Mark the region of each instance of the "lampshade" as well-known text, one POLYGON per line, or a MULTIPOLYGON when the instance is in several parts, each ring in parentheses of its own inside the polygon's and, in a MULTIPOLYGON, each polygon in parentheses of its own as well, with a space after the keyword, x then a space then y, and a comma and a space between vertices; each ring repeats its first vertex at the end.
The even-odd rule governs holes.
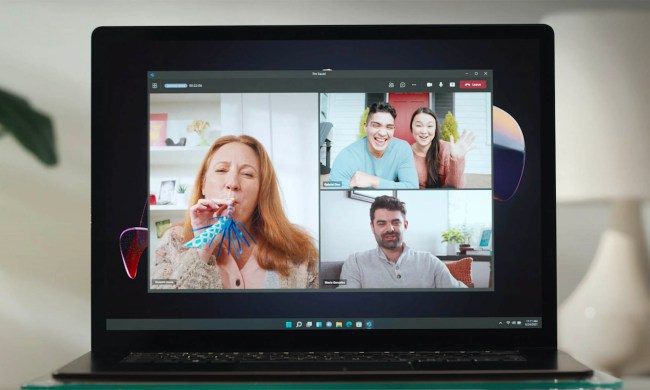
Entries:
POLYGON ((583 11, 579 13, 556 14, 542 20, 555 30, 556 66, 556 108, 557 198, 559 202, 610 199, 650 199, 650 181, 648 171, 650 162, 650 12, 583 11))

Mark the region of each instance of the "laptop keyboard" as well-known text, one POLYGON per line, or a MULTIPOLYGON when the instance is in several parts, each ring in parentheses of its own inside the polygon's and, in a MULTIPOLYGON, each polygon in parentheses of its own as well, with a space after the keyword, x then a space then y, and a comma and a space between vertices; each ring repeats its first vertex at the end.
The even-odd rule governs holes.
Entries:
POLYGON ((295 363, 314 362, 387 362, 424 363, 462 363, 485 362, 523 362, 527 360, 517 351, 433 351, 429 352, 201 352, 131 353, 123 359, 121 363, 158 364, 182 363, 195 364, 206 364, 264 362, 290 362, 295 363))

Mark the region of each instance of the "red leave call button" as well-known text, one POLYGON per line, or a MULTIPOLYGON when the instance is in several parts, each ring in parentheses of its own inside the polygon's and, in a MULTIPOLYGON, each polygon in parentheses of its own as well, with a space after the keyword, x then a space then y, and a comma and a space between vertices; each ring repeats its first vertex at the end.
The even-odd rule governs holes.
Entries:
POLYGON ((460 89, 485 89, 486 87, 486 80, 460 80, 459 85, 460 89))

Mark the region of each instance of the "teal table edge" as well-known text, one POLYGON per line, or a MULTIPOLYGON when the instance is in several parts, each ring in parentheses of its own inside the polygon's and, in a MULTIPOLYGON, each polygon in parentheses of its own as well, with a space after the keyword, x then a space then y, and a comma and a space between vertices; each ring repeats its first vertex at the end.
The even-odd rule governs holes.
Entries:
POLYGON ((91 382, 85 381, 64 382, 56 380, 48 376, 37 379, 22 386, 23 390, 52 389, 69 389, 80 390, 91 389, 95 390, 106 389, 138 390, 153 389, 175 390, 180 389, 209 390, 238 390, 249 389, 272 390, 278 389, 289 390, 310 390, 343 389, 381 390, 398 389, 412 390, 419 389, 530 389, 618 389, 623 387, 623 380, 601 372, 596 372, 592 377, 578 380, 566 379, 523 379, 507 380, 502 379, 488 380, 420 381, 375 381, 353 382, 346 381, 332 382, 308 382, 304 381, 280 382, 171 382, 136 382, 102 381, 91 382))

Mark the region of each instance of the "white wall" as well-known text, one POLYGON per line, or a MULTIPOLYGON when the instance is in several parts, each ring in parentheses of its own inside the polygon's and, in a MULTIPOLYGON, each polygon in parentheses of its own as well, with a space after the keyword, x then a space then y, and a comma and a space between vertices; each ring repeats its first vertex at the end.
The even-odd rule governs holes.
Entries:
MULTIPOLYGON (((328 100, 327 121, 333 124, 330 140, 332 141, 332 145, 330 159, 332 165, 337 156, 343 148, 356 141, 359 137, 359 129, 361 118, 365 108, 365 93, 328 93, 328 100)), ((321 162, 325 162, 324 146, 321 151, 321 162)))
POLYGON ((473 146, 474 148, 466 157, 465 173, 478 174, 491 174, 491 145, 492 115, 491 93, 454 93, 454 113, 457 120, 459 136, 466 130, 474 133, 475 139, 473 146))
MULTIPOLYGON (((22 94, 35 106, 52 115, 56 128, 60 165, 50 169, 42 167, 10 137, 0 138, 0 246, 4 249, 0 261, 0 388, 13 389, 22 383, 47 373, 90 349, 90 228, 90 34, 95 27, 102 25, 162 25, 390 23, 537 23, 555 15, 595 13, 618 17, 607 22, 602 33, 614 30, 623 35, 641 33, 650 37, 650 4, 639 1, 517 1, 513 0, 457 1, 336 1, 295 0, 287 1, 236 0, 100 1, 66 0, 51 2, 36 0, 4 0, 0 5, 0 87, 22 94)), ((559 300, 564 300, 584 274, 608 217, 609 203, 564 203, 558 206, 559 300)), ((570 46, 574 29, 567 26, 556 30, 556 39, 570 46)), ((594 38, 595 53, 604 57, 610 56, 617 45, 602 45, 594 38)), ((624 149, 609 156, 612 160, 631 158, 624 149)), ((558 147, 558 161, 562 162, 572 150, 558 147)), ((640 93, 634 84, 621 84, 627 94, 640 93)), ((650 210, 646 205, 644 217, 647 237, 649 232, 650 210)), ((558 141, 574 129, 559 126, 558 141)), ((647 129, 631 128, 626 131, 641 137, 647 129)), ((559 105, 558 118, 571 107, 559 105)), ((640 53, 649 52, 648 45, 638 48, 640 53)), ((561 186, 570 185, 570 174, 561 186)), ((602 88, 602 93, 610 94, 611 88, 602 88)), ((620 75, 610 71, 613 81, 620 75)), ((559 171, 569 172, 561 164, 559 171)))
POLYGON ((322 191, 320 195, 321 199, 321 206, 320 210, 321 220, 320 241, 321 245, 320 252, 321 261, 341 261, 346 259, 350 254, 376 247, 376 242, 370 228, 370 222, 369 213, 370 203, 348 198, 348 191, 322 191))
POLYGON ((449 212, 448 207, 449 195, 449 191, 429 190, 423 190, 421 191, 397 191, 397 197, 405 203, 407 211, 407 217, 409 224, 406 235, 405 242, 412 248, 417 250, 428 251, 436 255, 445 255, 447 251, 447 245, 441 243, 441 232, 449 228, 449 212))
POLYGON ((318 230, 318 187, 316 179, 319 175, 317 162, 318 128, 318 96, 314 94, 272 94, 270 103, 271 123, 271 152, 279 182, 284 208, 290 221, 303 227, 316 238, 318 230))

